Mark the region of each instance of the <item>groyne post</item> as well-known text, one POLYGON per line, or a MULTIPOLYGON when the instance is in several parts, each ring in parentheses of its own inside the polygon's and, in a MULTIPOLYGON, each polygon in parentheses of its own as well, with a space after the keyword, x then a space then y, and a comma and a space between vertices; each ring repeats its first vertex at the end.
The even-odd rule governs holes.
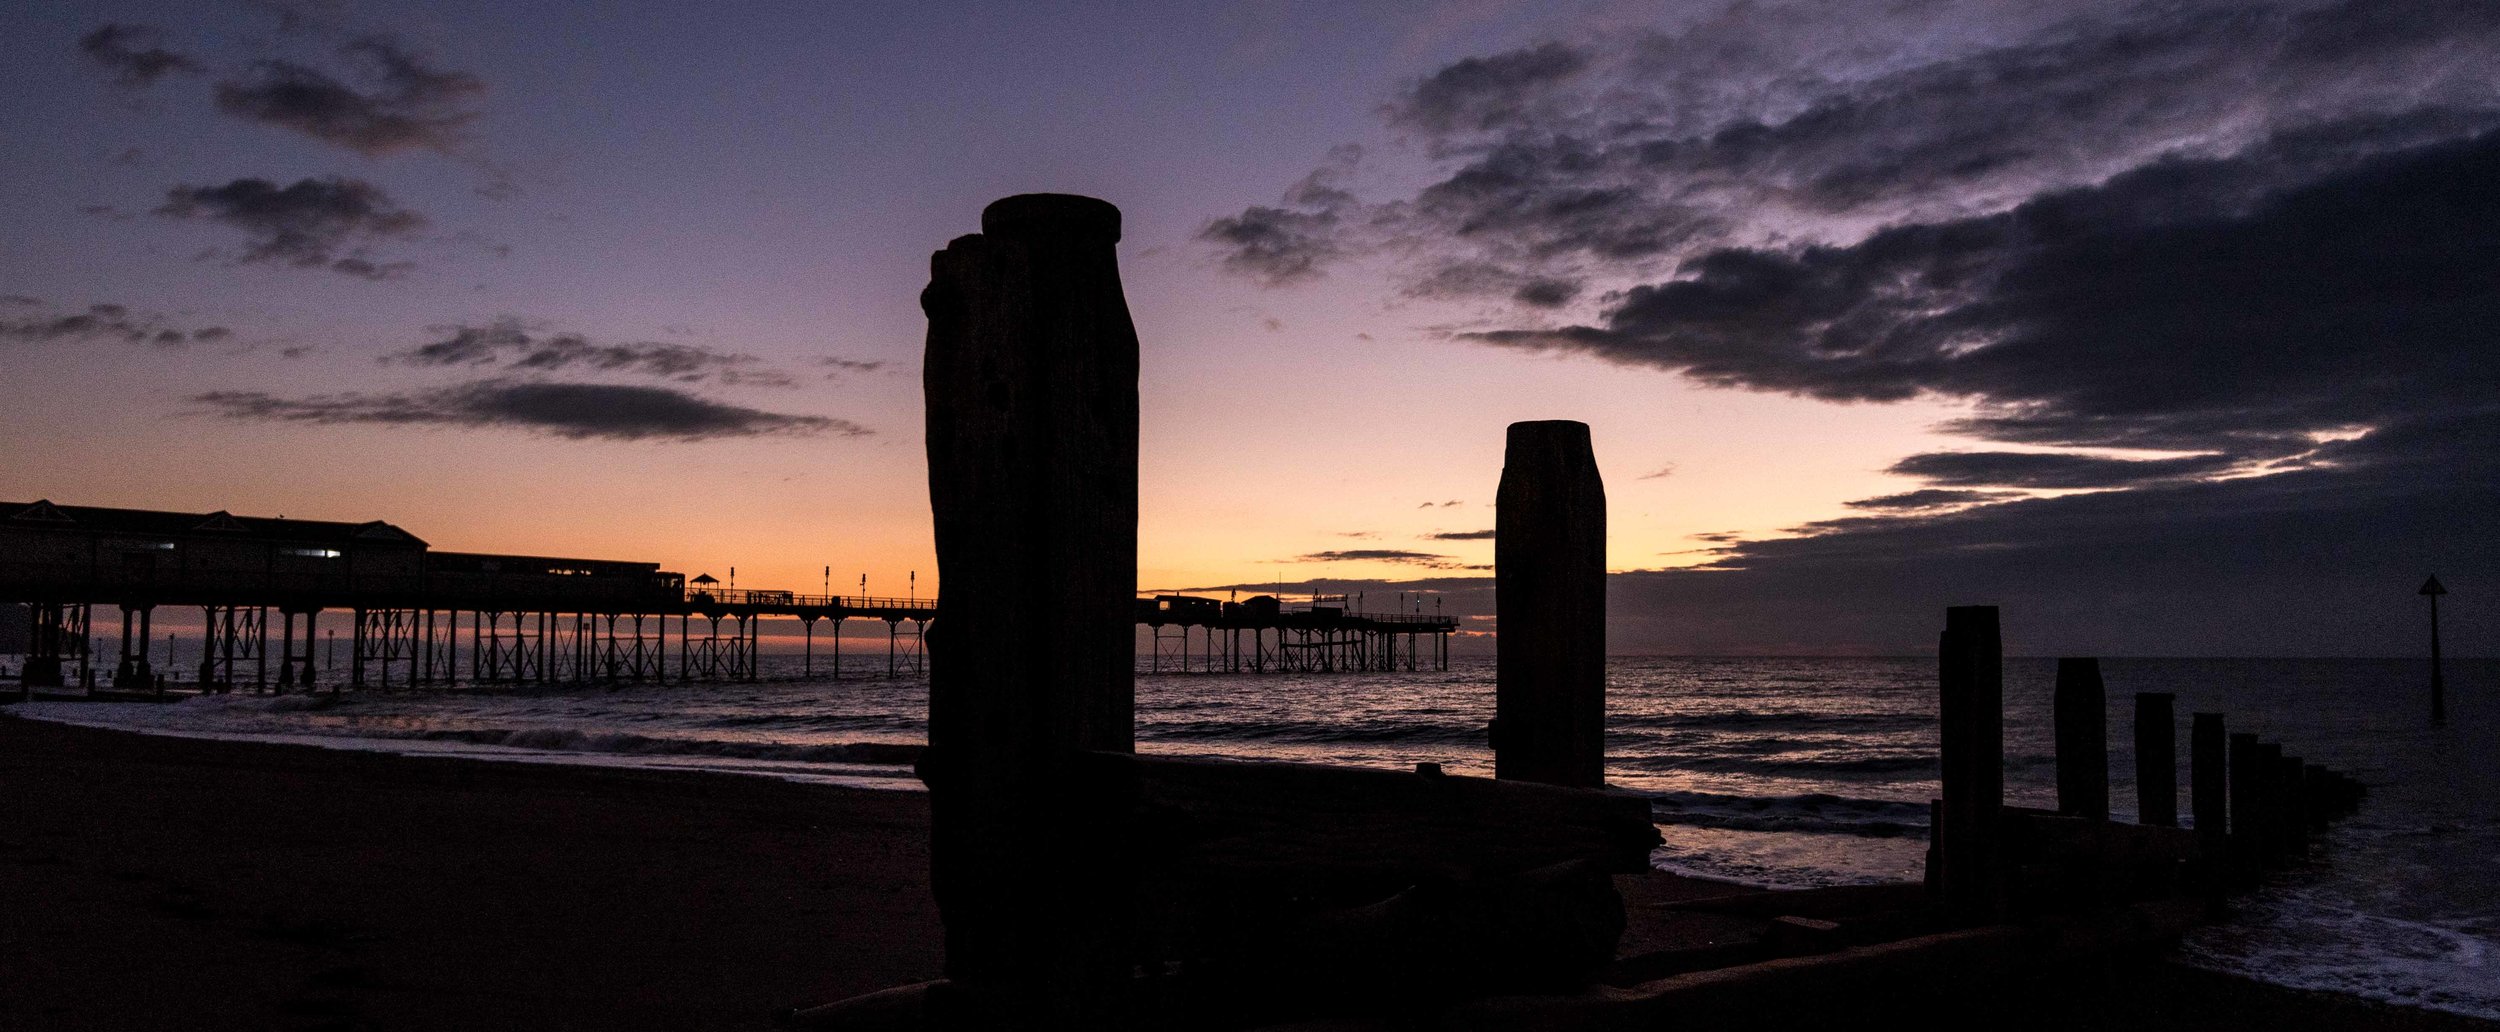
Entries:
POLYGON ((934 544, 945 589, 930 642, 930 747, 921 768, 932 797, 932 886, 945 927, 949 993, 930 1004, 943 1022, 961 1027, 1116 1028, 1127 1024, 1134 894, 1119 823, 1095 799, 1074 790, 1076 757, 1086 751, 1133 752, 1132 612, 1136 553, 1139 348, 1117 273, 1120 212, 1092 198, 1042 194, 1008 197, 984 210, 981 233, 957 238, 932 257, 932 280, 920 298, 929 323, 923 375, 934 544))
POLYGON ((2177 823, 2177 792, 2174 694, 2165 692, 2140 692, 2135 694, 2134 739, 2139 825, 2175 827, 2177 823))
POLYGON ((2062 658, 2058 661, 2053 700, 2053 715, 2059 811, 2092 820, 2108 820, 2109 810, 2105 688, 2096 658, 2062 658))
POLYGON ((1943 800, 1936 855, 1943 867, 1934 881, 1947 908, 1962 919, 1991 918, 1998 908, 1998 834, 2003 798, 2002 691, 2002 650, 1997 606, 1950 606, 1939 646, 1939 673, 1943 800))
POLYGON ((1492 733, 1497 778, 1588 788, 1604 787, 1604 658, 1606 513, 1603 483, 1594 459, 1589 427, 1577 421, 1518 421, 1508 427, 1504 465, 1496 497, 1496 593, 1499 630, 1496 712, 1492 733))
POLYGON ((2305 761, 2296 755, 2284 755, 2276 760, 2275 782, 2278 787, 2279 826, 2282 833, 2282 847, 2286 858, 2297 858, 2307 853, 2309 826, 2307 815, 2307 792, 2305 784, 2305 761))
POLYGON ((2229 764, 2228 804, 2230 815, 2230 851, 2234 865, 2244 870, 2256 868, 2262 861, 2269 820, 2264 806, 2258 754, 2258 738, 2253 732, 2228 734, 2229 764))
POLYGON ((2284 826, 2286 788, 2280 777, 2283 755, 2280 743, 2261 740, 2254 746, 2255 766, 2251 774, 2257 785, 2257 808, 2263 816, 2258 842, 2261 862, 2270 866, 2280 862, 2286 851, 2288 830, 2284 826))
POLYGON ((2191 811, 2196 836, 2209 862, 2219 862, 2227 850, 2228 817, 2225 720, 2223 713, 2197 712, 2192 715, 2191 738, 2191 811))

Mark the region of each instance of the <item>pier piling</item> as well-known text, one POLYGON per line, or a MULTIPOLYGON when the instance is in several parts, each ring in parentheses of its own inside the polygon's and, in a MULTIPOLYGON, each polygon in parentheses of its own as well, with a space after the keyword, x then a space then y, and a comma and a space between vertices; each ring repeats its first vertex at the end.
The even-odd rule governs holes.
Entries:
POLYGON ((1496 778, 1588 788, 1604 786, 1604 644, 1606 515, 1604 491, 1587 424, 1572 420, 1521 421, 1509 425, 1504 466, 1497 493, 1495 586, 1500 633, 1494 742, 1496 778))

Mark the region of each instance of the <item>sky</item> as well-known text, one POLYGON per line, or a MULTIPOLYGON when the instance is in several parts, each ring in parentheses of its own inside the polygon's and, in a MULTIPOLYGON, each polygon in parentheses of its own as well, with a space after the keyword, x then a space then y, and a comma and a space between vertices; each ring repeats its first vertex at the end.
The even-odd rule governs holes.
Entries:
POLYGON ((2500 4, 2433 0, 2167 2, 944 4, 36 3, 0 9, 0 169, 12 196, 0 212, 0 499, 393 522, 441 548, 642 560, 760 587, 935 593, 917 388, 927 256, 1014 192, 1088 193, 1123 208, 1122 276, 1142 341, 1141 590, 1350 592, 1371 610, 1426 600, 1491 631, 1492 499, 1511 420, 1588 421, 1609 495, 1610 646, 1628 653, 1914 653, 1930 649, 1946 604, 2000 603, 2013 651, 2119 655, 2409 655, 2425 644, 2420 579, 2437 571, 2452 652, 2500 653, 2489 586, 2500 583, 2500 134, 2500 4))

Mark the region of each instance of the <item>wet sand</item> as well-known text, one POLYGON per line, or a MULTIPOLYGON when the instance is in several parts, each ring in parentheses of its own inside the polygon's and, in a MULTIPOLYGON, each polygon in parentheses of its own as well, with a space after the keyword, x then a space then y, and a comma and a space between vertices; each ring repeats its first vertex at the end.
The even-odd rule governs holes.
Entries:
MULTIPOLYGON (((0 1003, 0 1029, 765 1029, 774 1012, 936 976, 941 934, 926 884, 926 797, 724 775, 644 772, 372 754, 305 747, 165 738, 9 719, 0 711, 0 1003)), ((2131 964, 2082 984, 2030 988, 2016 995, 2025 1026, 2069 1029, 2493 1029, 2499 1026, 2297 992, 2162 964, 2131 964)), ((1626 889, 1635 904, 1729 891, 1714 884, 1662 875, 1626 889)), ((1872 1000, 1833 1000, 1833 1019, 1858 1024, 1872 1000)))

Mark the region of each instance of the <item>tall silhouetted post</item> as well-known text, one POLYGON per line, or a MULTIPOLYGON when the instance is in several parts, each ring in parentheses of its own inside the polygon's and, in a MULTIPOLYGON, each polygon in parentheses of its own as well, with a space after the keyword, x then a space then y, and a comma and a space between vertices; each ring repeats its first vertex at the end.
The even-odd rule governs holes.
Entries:
POLYGON ((2053 714, 2059 811, 2094 820, 2108 820, 2109 812, 2105 689, 2096 658, 2061 658, 2058 663, 2053 700, 2053 714))
POLYGON ((1508 427, 1505 463, 1498 490, 1496 526, 1496 587, 1499 625, 1496 714, 1493 737, 1497 778, 1593 788, 1604 786, 1604 643, 1606 514, 1604 492, 1586 423, 1559 420, 1516 422, 1508 427))
POLYGON ((2431 719, 2434 725, 2445 724, 2444 678, 2439 631, 2438 599, 2448 592, 2434 575, 2429 577, 2418 592, 2429 599, 2431 632, 2430 648, 2431 660, 2431 719))
POLYGON ((1948 607, 1946 628, 1940 636, 1939 671, 1942 767, 1943 825, 1934 831, 1940 841, 1935 853, 1944 867, 1935 882, 1947 906, 1964 919, 1992 917, 1997 903, 1997 837, 2003 797, 2001 644, 1997 606, 1948 607))
POLYGON ((2191 741, 2191 803, 2195 834, 2208 860, 2218 862, 2227 851, 2228 812, 2227 808, 2228 776, 2225 764, 2227 752, 2224 714, 2199 711, 2192 716, 2191 741))
POLYGON ((2135 695, 2133 739, 2135 756, 2139 825, 2175 827, 2177 823, 2177 796, 2174 694, 2162 692, 2140 692, 2135 695))
POLYGON ((1133 630, 1137 502, 1139 349, 1117 272, 1120 212, 1101 200, 1065 195, 1021 195, 1000 200, 983 211, 982 234, 959 237, 932 258, 932 281, 920 299, 930 322, 923 369, 931 506, 943 593, 930 644, 930 748, 921 769, 932 796, 932 888, 946 928, 946 970, 955 986, 940 1014, 966 1027, 1114 1027, 1125 1023, 1132 917, 1125 854, 1111 817, 1072 791, 1072 759, 1082 751, 1133 751, 1133 630))

